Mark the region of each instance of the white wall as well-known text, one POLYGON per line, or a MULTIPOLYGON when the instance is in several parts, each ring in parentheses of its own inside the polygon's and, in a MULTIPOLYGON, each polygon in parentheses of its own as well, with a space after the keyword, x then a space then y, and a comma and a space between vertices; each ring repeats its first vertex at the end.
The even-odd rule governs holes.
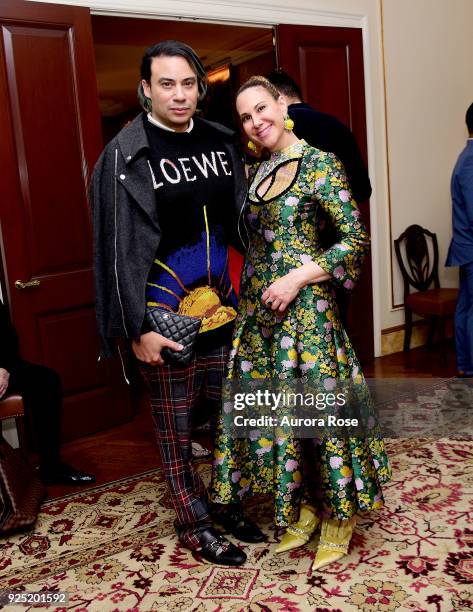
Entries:
MULTIPOLYGON (((440 256, 440 278, 442 286, 457 286, 458 269, 443 267, 451 235, 451 208, 449 186, 453 165, 468 136, 464 120, 466 109, 473 100, 473 39, 471 27, 473 20, 473 2, 469 0, 382 0, 385 64, 392 237, 396 238, 410 223, 417 223, 426 226, 438 235, 440 256)), ((394 303, 402 303, 402 288, 400 275, 394 260, 394 303)), ((383 328, 401 321, 401 313, 389 313, 387 302, 383 307, 383 328)))
MULTIPOLYGON (((465 140, 464 113, 473 96, 470 61, 473 56, 473 37, 471 31, 473 4, 472 0, 291 0, 256 0, 242 2, 203 0, 63 0, 57 3, 90 6, 94 13, 147 15, 267 24, 292 23, 354 27, 363 27, 369 168, 374 190, 371 201, 375 343, 376 353, 380 353, 380 331, 403 322, 403 309, 393 309, 393 303, 402 302, 397 266, 392 250, 392 240, 410 223, 424 224, 438 233, 442 265, 450 237, 449 177, 455 159, 465 140)), ((456 273, 441 268, 444 285, 456 285, 456 273)))

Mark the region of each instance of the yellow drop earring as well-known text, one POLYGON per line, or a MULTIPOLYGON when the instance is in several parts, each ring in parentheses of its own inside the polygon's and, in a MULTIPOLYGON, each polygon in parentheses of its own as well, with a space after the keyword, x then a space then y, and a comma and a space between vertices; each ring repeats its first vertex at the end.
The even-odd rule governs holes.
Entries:
POLYGON ((287 114, 284 120, 284 129, 288 131, 293 131, 294 126, 294 122, 287 114))
POLYGON ((256 152, 257 148, 255 144, 250 140, 249 140, 247 144, 248 149, 254 152, 256 152))

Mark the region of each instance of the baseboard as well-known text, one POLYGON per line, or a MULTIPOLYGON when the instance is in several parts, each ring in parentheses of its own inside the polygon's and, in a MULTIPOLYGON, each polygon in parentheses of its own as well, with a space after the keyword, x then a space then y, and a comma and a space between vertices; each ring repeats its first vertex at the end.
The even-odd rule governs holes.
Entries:
MULTIPOLYGON (((383 356, 403 351, 405 324, 387 328, 382 330, 381 335, 381 354, 383 356)), ((413 323, 410 348, 415 348, 426 344, 428 335, 428 322, 425 320, 420 320, 413 323)), ((453 337, 453 320, 447 320, 446 325, 446 337, 449 338, 453 337)))

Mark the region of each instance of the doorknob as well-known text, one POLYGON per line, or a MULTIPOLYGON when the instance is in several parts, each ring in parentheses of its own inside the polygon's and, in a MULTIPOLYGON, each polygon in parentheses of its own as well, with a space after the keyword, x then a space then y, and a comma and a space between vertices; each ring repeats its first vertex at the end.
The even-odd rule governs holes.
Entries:
POLYGON ((40 280, 35 279, 37 280, 33 280, 25 282, 20 280, 16 280, 14 284, 16 289, 21 290, 22 290, 40 286, 40 280))

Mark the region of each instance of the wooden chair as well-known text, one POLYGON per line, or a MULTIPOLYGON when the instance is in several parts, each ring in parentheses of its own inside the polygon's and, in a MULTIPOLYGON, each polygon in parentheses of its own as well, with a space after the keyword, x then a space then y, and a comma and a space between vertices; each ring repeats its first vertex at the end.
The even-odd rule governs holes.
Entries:
POLYGON ((8 394, 1 399, 0 400, 0 433, 2 428, 2 424, 4 420, 14 418, 17 430, 20 449, 25 452, 26 448, 26 441, 24 419, 24 409, 23 400, 21 396, 17 394, 8 394))
POLYGON ((404 351, 409 351, 412 331, 412 314, 415 313, 431 320, 427 344, 431 347, 437 325, 439 326, 439 340, 442 346, 445 339, 445 320, 454 315, 458 294, 458 289, 450 288, 440 288, 438 269, 439 258, 438 245, 436 234, 418 225, 410 225, 394 242, 396 255, 403 279, 404 289, 405 324, 404 351), (403 242, 405 248, 403 254, 401 248, 403 242), (414 293, 410 293, 411 287, 415 289, 414 293))

